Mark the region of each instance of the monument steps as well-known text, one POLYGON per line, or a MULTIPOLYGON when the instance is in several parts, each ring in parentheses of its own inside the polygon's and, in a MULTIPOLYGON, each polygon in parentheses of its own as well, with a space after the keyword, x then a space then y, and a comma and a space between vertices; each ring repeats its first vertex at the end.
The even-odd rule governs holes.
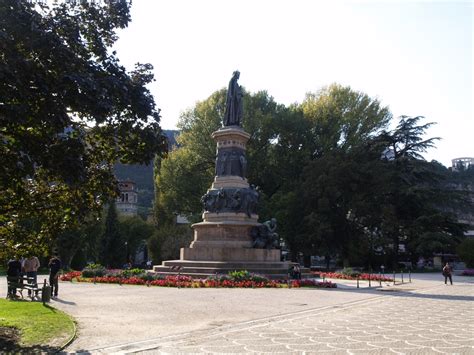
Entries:
MULTIPOLYGON (((230 272, 244 270, 273 279, 286 279, 288 276, 288 269, 291 263, 287 262, 242 262, 196 261, 173 260, 164 261, 162 265, 154 266, 153 271, 154 273, 165 276, 170 275, 184 275, 199 278, 204 278, 212 276, 227 274, 230 272)), ((305 278, 311 277, 310 270, 306 268, 301 268, 302 276, 305 278)))
MULTIPOLYGON (((216 273, 191 273, 172 271, 161 271, 157 273, 162 276, 179 276, 177 275, 186 276, 190 276, 196 279, 203 279, 216 276, 216 273)), ((265 275, 267 278, 275 280, 287 280, 289 274, 285 273, 281 273, 279 274, 269 274, 265 275)), ((303 278, 307 278, 311 276, 308 275, 302 275, 303 278)), ((222 271, 220 269, 218 275, 223 275, 222 271)))
MULTIPOLYGON (((217 273, 222 274, 227 274, 228 272, 235 271, 245 270, 254 273, 264 275, 278 274, 283 273, 287 273, 287 268, 278 268, 273 269, 261 268, 244 268, 222 267, 211 268, 207 267, 184 267, 180 270, 182 274, 193 274, 197 273, 206 274, 213 274, 217 273)), ((162 266, 155 266, 153 271, 158 272, 167 271, 171 269, 170 267, 162 266)))

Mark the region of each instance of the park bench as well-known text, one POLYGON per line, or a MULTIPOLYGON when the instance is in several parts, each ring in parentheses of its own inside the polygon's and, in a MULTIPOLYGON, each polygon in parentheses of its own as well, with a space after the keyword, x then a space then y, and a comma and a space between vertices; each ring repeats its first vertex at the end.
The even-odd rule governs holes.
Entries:
MULTIPOLYGON (((46 287, 46 278, 42 287, 40 287, 34 282, 34 278, 29 277, 25 276, 21 276, 19 277, 7 277, 8 289, 13 288, 17 289, 15 290, 20 293, 22 299, 24 299, 23 291, 25 290, 29 291, 30 296, 29 296, 32 300, 39 299, 38 295, 41 293, 41 298, 44 302, 44 296, 43 292, 46 287)), ((7 293, 7 299, 9 296, 7 293)))

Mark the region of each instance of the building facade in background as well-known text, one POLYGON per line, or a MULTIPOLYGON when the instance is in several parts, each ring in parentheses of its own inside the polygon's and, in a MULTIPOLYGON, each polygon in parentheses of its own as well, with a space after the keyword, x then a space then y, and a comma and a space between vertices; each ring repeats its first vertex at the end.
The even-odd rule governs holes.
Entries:
MULTIPOLYGON (((469 169, 474 169, 474 157, 462 157, 458 158, 452 159, 452 171, 458 172, 465 171, 469 169)), ((474 212, 471 208, 471 210, 462 210, 457 213, 459 222, 464 223, 470 226, 467 232, 465 233, 467 236, 474 237, 474 212)), ((464 185, 458 185, 457 188, 460 189, 465 189, 470 195, 471 200, 474 204, 474 180, 464 185)))
POLYGON ((474 167, 474 158, 470 157, 460 157, 462 158, 458 158, 452 159, 452 169, 453 171, 457 171, 462 170, 460 169, 466 170, 470 168, 474 167))
POLYGON ((120 193, 119 197, 117 198, 116 205, 117 211, 120 215, 127 216, 137 216, 138 210, 138 204, 137 191, 135 182, 128 180, 119 180, 118 186, 120 193))

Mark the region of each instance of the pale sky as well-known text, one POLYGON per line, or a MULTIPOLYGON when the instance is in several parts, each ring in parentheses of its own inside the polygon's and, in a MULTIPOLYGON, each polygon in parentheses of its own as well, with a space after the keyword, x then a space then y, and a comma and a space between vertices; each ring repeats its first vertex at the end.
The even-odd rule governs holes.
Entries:
POLYGON ((425 122, 439 122, 427 132, 429 137, 438 136, 444 138, 426 156, 427 160, 435 159, 449 167, 453 157, 474 157, 473 79, 473 1, 373 1, 255 0, 226 1, 221 0, 132 0, 132 22, 128 28, 119 32, 120 38, 116 46, 119 58, 126 67, 131 69, 136 62, 153 64, 156 82, 149 86, 162 113, 161 127, 165 129, 174 129, 181 112, 206 98, 216 90, 226 87, 234 69, 241 72, 239 83, 251 92, 266 90, 278 102, 286 105, 296 102, 302 102, 307 92, 315 92, 322 87, 335 82, 362 91, 388 105, 396 118, 401 115, 426 116, 425 122))

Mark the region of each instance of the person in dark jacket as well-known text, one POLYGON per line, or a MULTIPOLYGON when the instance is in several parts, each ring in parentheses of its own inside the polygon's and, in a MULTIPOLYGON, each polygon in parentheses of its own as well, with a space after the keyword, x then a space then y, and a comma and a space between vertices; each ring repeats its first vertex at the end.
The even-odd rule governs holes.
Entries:
POLYGON ((451 285, 453 284, 452 277, 452 268, 448 262, 447 262, 443 268, 442 272, 444 277, 445 277, 445 284, 447 284, 447 281, 449 277, 449 280, 451 285))
POLYGON ((52 297, 57 297, 58 295, 58 284, 59 272, 62 266, 59 257, 55 254, 50 260, 48 266, 50 268, 49 281, 51 288, 51 293, 52 297))
MULTIPOLYGON (((15 257, 14 257, 8 261, 7 268, 7 280, 12 283, 14 284, 18 284, 20 275, 21 273, 22 266, 20 261, 15 256, 15 257)), ((11 298, 15 298, 16 296, 16 287, 13 287, 9 286, 8 288, 8 292, 7 297, 11 298)))

